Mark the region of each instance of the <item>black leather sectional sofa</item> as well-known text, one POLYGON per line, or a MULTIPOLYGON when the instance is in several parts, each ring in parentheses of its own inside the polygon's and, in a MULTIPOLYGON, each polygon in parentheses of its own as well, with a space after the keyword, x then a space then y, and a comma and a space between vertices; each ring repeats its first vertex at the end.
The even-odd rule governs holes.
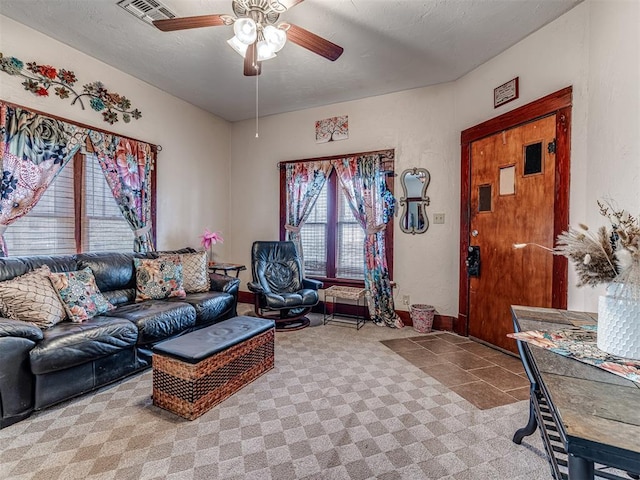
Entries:
MULTIPOLYGON (((110 253, 89 253, 65 256, 44 256, 0 258, 0 281, 8 280, 44 265, 48 265, 52 272, 76 271, 91 267, 101 293, 117 308, 104 315, 94 317, 82 323, 62 322, 44 331, 29 323, 0 317, 0 429, 28 416, 33 412, 97 388, 151 366, 152 346, 160 341, 216 323, 236 315, 239 279, 211 273, 211 288, 208 292, 188 294, 185 299, 149 300, 135 304, 135 272, 133 258, 155 258, 159 253, 140 254, 110 253)), ((190 248, 175 253, 194 252, 190 248)))

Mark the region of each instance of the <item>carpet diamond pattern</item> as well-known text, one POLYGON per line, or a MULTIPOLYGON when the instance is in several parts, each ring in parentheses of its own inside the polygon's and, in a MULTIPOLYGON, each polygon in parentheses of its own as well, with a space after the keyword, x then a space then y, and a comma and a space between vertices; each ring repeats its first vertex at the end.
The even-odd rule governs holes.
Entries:
POLYGON ((360 330, 337 325, 321 326, 321 319, 315 318, 310 329, 276 334, 276 367, 198 419, 190 422, 151 405, 151 372, 145 372, 94 393, 33 415, 30 419, 0 430, 0 479, 202 479, 275 480, 454 479, 549 479, 550 471, 537 435, 526 438, 520 447, 511 442, 512 433, 527 422, 528 406, 526 400, 482 411, 412 363, 384 346, 380 341, 417 336, 411 329, 393 330, 368 324, 360 330))

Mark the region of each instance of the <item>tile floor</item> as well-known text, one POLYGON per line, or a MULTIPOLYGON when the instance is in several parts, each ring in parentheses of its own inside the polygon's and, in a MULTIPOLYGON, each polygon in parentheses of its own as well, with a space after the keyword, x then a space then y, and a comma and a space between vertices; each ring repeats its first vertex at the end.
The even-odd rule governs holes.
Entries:
POLYGON ((383 340, 383 344, 455 392, 480 409, 487 409, 529 399, 529 382, 519 359, 466 338, 446 331, 422 335, 399 339, 383 340))

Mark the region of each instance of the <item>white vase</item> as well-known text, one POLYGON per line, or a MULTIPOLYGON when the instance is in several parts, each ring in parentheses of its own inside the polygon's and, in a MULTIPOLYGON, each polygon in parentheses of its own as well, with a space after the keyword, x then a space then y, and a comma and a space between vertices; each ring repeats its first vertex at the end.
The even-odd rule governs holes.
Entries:
POLYGON ((608 295, 599 297, 598 313, 597 344, 599 349, 611 354, 629 359, 640 360, 640 302, 636 299, 627 298, 609 293, 608 295))

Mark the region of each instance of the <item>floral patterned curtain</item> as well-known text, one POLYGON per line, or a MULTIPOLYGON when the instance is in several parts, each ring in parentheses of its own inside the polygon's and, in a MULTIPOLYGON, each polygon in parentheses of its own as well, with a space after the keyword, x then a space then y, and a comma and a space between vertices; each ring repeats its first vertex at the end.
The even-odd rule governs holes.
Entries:
POLYGON ((293 241, 300 257, 303 262, 303 253, 300 230, 306 221, 319 195, 332 168, 329 161, 313 161, 311 162, 299 162, 286 164, 286 223, 284 228, 287 232, 287 239, 293 241))
POLYGON ((105 133, 90 131, 89 137, 109 186, 122 214, 129 224, 135 235, 133 249, 137 252, 146 252, 154 250, 151 226, 151 172, 153 161, 151 148, 149 144, 105 133))
POLYGON ((0 256, 7 256, 8 252, 4 237, 4 233, 8 226, 32 210, 57 175, 83 144, 87 134, 87 130, 77 126, 17 107, 12 107, 0 102, 0 147, 2 174, 0 185, 0 256))
POLYGON ((365 285, 368 295, 369 313, 374 323, 395 328, 402 328, 404 324, 395 312, 392 288, 385 254, 385 224, 390 220, 395 204, 393 197, 387 189, 379 155, 370 155, 358 158, 352 157, 332 161, 343 190, 354 215, 365 232, 364 251, 365 263, 364 267, 365 285))

